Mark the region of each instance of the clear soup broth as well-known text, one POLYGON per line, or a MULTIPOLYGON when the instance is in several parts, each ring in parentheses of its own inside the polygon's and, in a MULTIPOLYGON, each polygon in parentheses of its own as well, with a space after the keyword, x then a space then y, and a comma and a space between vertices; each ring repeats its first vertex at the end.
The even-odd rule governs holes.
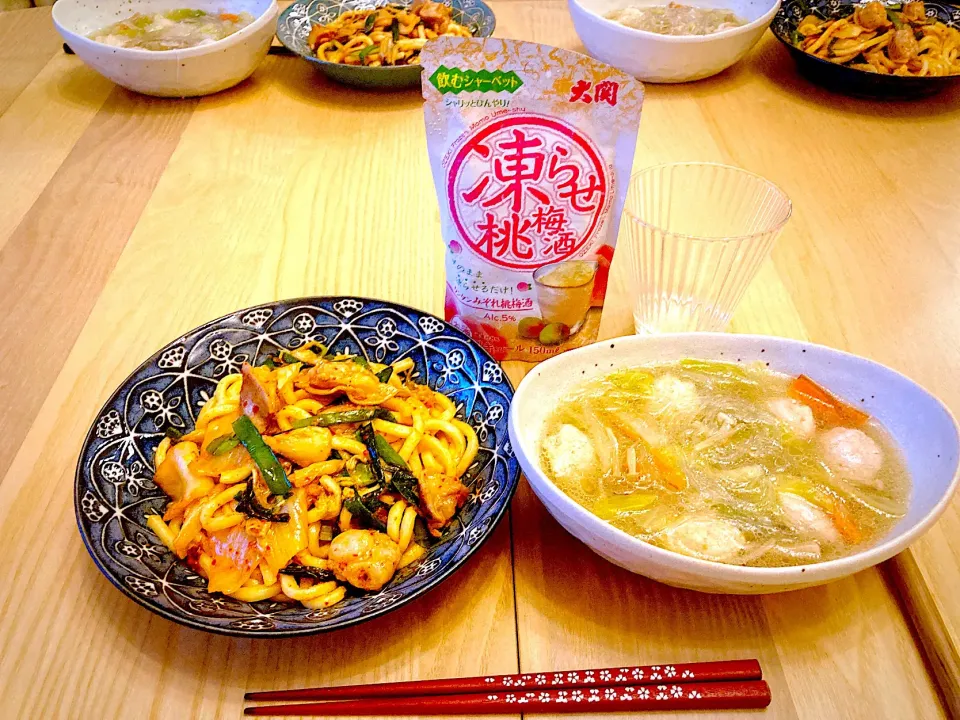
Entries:
POLYGON ((584 383, 558 405, 547 421, 541 447, 541 464, 548 476, 574 500, 605 521, 653 545, 705 560, 758 567, 792 566, 840 558, 881 539, 905 513, 911 486, 906 466, 889 435, 878 422, 804 376, 796 378, 770 371, 767 367, 688 359, 677 362, 627 369, 584 383))

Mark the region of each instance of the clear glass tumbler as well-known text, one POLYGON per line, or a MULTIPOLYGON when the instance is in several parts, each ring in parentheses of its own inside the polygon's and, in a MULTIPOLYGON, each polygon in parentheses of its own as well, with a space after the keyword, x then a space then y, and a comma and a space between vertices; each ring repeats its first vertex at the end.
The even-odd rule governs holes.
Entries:
POLYGON ((783 191, 764 178, 738 168, 712 163, 680 163, 656 166, 640 171, 632 177, 626 200, 621 235, 617 248, 618 262, 625 262, 630 299, 634 304, 635 329, 637 333, 722 330, 791 214, 793 205, 783 191))

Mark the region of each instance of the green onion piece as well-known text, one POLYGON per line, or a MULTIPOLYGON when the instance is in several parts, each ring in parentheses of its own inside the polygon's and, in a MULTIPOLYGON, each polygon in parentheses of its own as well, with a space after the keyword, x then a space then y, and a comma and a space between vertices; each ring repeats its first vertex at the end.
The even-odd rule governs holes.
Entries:
POLYGON ((364 33, 369 33, 373 29, 378 15, 378 11, 374 11, 369 15, 367 17, 363 28, 364 33))
POLYGON ((898 15, 894 10, 887 6, 886 13, 888 18, 892 23, 897 30, 902 29, 903 24, 898 15))
POLYGON ((276 364, 272 358, 268 357, 262 364, 261 366, 266 367, 272 370, 276 369, 276 364))
POLYGON ((377 377, 380 382, 384 384, 388 383, 392 376, 393 372, 393 367, 389 365, 378 373, 377 372, 377 377))
POLYGON ((364 357, 360 356, 353 356, 349 358, 349 359, 364 368, 369 369, 369 362, 364 357))
POLYGON ((374 440, 375 446, 381 460, 388 465, 401 468, 409 471, 409 466, 399 454, 382 435, 375 433, 374 440))
POLYGON ((377 409, 363 408, 354 410, 327 412, 312 417, 295 420, 291 422, 291 428, 297 428, 312 426, 327 427, 332 425, 348 423, 365 422, 377 417, 377 409))
POLYGON ((400 28, 398 19, 394 18, 392 22, 390 27, 392 35, 392 39, 394 43, 398 43, 400 36, 400 28))
POLYGON ((358 56, 361 61, 365 60, 367 56, 374 52, 379 50, 379 45, 375 44, 371 44, 360 51, 359 56, 358 56))
POLYGON ((799 48, 801 44, 802 40, 798 30, 795 27, 791 32, 790 38, 793 45, 799 48))
POLYGON ((240 442, 239 438, 234 434, 228 434, 215 439, 208 445, 207 449, 210 454, 216 456, 222 455, 228 452, 237 446, 240 442))
POLYGON ((163 14, 168 19, 177 22, 189 19, 193 19, 203 17, 207 15, 206 11, 184 8, 169 11, 163 14))
POLYGON ((291 489, 291 484, 283 468, 270 448, 265 442, 261 434, 246 415, 242 415, 233 424, 234 433, 250 454, 260 471, 271 493, 281 496, 287 495, 291 489))
POLYGON ((312 366, 308 363, 298 358, 287 351, 283 351, 280 356, 280 358, 284 364, 290 364, 301 363, 306 366, 312 366))
POLYGON ((363 487, 375 484, 377 481, 370 469, 370 466, 364 463, 357 463, 352 470, 348 470, 348 475, 353 479, 356 486, 363 487))

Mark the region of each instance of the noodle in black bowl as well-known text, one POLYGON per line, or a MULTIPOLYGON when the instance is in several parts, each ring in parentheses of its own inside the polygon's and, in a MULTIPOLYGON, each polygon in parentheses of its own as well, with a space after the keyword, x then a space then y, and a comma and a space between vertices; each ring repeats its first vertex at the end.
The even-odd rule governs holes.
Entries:
MULTIPOLYGON (((277 37, 286 48, 313 64, 328 77, 343 84, 363 88, 387 90, 419 86, 421 70, 419 64, 375 67, 337 63, 318 58, 308 43, 311 28, 317 24, 330 24, 345 12, 382 7, 388 5, 411 5, 410 0, 328 0, 300 0, 282 12, 278 20, 277 37)), ((470 29, 472 37, 491 37, 496 25, 494 13, 482 0, 439 0, 451 8, 453 21, 470 29)))
POLYGON ((99 569, 121 591, 148 610, 189 627, 228 635, 258 637, 291 637, 345 628, 394 610, 438 585, 481 546, 504 514, 519 481, 519 467, 508 438, 507 415, 514 391, 498 363, 470 338, 435 317, 410 308, 382 301, 349 297, 326 297, 279 301, 239 311, 210 322, 178 338, 153 355, 121 384, 97 415, 81 450, 75 481, 75 510, 81 537, 99 569), (206 589, 208 582, 166 547, 148 524, 149 516, 163 513, 170 499, 154 484, 154 453, 166 436, 193 430, 200 408, 209 402, 223 377, 239 372, 244 361, 257 366, 269 358, 322 343, 332 354, 358 356, 372 363, 391 364, 408 358, 413 361, 412 380, 448 397, 457 408, 457 416, 472 427, 480 444, 476 459, 463 477, 470 496, 419 561, 401 570, 378 592, 351 590, 341 602, 318 610, 275 599, 247 603, 206 589))
MULTIPOLYGON (((891 100, 920 98, 936 94, 948 88, 960 85, 960 75, 950 75, 917 77, 875 73, 831 62, 808 53, 796 46, 798 38, 797 28, 804 17, 811 14, 826 19, 842 18, 851 15, 855 7, 865 3, 854 0, 785 0, 771 25, 772 32, 787 48, 793 57, 801 74, 811 81, 833 91, 860 97, 891 100)), ((952 28, 960 27, 960 7, 946 2, 925 1, 927 19, 934 18, 952 28)), ((900 10, 901 3, 885 2, 887 8, 900 10)))

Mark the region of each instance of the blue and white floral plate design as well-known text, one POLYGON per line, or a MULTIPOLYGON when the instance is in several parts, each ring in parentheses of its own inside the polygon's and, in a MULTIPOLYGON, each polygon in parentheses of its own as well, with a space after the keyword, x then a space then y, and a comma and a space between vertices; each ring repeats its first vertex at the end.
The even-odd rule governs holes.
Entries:
MULTIPOLYGON (((347 11, 372 9, 391 4, 409 5, 411 0, 300 0, 282 12, 278 20, 277 37, 285 47, 315 65, 326 75, 337 82, 358 87, 381 89, 396 89, 419 86, 421 70, 420 65, 375 67, 367 67, 328 62, 317 58, 308 45, 307 40, 313 24, 328 24, 347 11)), ((474 37, 491 37, 497 24, 493 11, 481 0, 439 0, 453 8, 453 20, 471 29, 474 37)))
POLYGON ((477 343, 432 315, 384 301, 350 297, 322 297, 280 301, 242 310, 210 322, 176 339, 150 358, 122 383, 100 411, 83 445, 75 477, 75 508, 80 534, 96 565, 115 586, 141 605, 166 618, 197 629, 238 636, 289 637, 344 628, 391 611, 438 585, 480 547, 505 513, 519 480, 519 466, 508 438, 507 419, 513 391, 500 366, 477 343), (206 581, 171 553, 145 525, 145 515, 163 511, 168 499, 152 482, 153 452, 169 428, 188 432, 221 377, 238 371, 244 360, 256 364, 281 349, 294 349, 312 341, 323 343, 335 352, 363 355, 369 360, 388 364, 410 356, 415 363, 414 378, 451 397, 478 435, 481 445, 471 481, 469 499, 442 538, 418 564, 404 570, 379 592, 350 595, 336 606, 316 611, 270 601, 248 604, 206 591, 206 581))

